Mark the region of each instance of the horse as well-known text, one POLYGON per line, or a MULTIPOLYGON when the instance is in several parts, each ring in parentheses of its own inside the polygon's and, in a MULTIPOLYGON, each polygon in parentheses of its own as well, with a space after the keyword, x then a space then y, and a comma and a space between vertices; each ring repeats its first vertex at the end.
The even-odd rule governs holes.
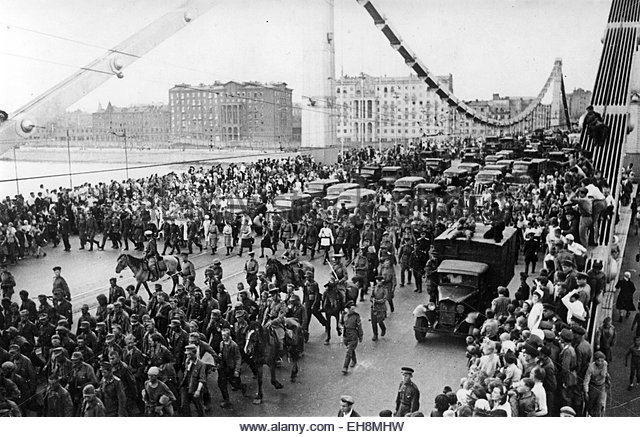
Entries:
POLYGON ((305 271, 309 270, 313 270, 313 266, 298 262, 293 264, 283 264, 274 257, 267 259, 265 271, 267 278, 271 279, 274 275, 281 292, 286 292, 287 286, 289 284, 293 284, 295 288, 303 287, 305 280, 305 271))
MULTIPOLYGON (((262 403, 263 395, 263 365, 269 366, 271 383, 276 389, 282 389, 283 385, 277 380, 276 371, 279 359, 277 340, 271 328, 266 328, 256 321, 249 323, 244 351, 249 360, 247 363, 257 377, 258 385, 258 390, 253 402, 257 405, 262 403)), ((290 378, 291 382, 295 382, 299 369, 298 362, 304 349, 304 337, 302 328, 296 319, 289 318, 285 318, 286 334, 285 333, 284 351, 292 363, 290 378)))
POLYGON ((152 295, 146 281, 154 282, 160 279, 167 273, 171 277, 173 284, 171 294, 173 294, 178 283, 178 272, 180 269, 180 262, 178 257, 171 255, 161 256, 167 268, 159 271, 159 277, 154 279, 150 271, 146 260, 142 258, 138 258, 128 254, 121 254, 117 260, 117 264, 115 270, 117 274, 128 267, 132 271, 137 282, 135 292, 137 293, 142 284, 151 298, 152 295))
POLYGON ((327 336, 325 341, 325 345, 329 344, 331 337, 331 318, 335 316, 336 322, 336 330, 339 336, 343 334, 340 327, 343 318, 343 314, 345 306, 345 295, 344 284, 339 281, 331 281, 325 285, 326 289, 322 297, 322 310, 326 315, 326 321, 325 329, 327 336))

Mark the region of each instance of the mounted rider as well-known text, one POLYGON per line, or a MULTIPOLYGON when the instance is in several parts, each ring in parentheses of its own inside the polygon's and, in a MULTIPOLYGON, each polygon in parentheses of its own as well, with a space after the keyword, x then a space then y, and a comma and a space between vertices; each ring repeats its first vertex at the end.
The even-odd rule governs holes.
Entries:
POLYGON ((268 290, 271 296, 268 302, 262 323, 265 328, 270 328, 277 341, 278 352, 278 356, 283 353, 284 349, 285 327, 285 317, 288 309, 286 304, 281 299, 279 288, 274 285, 268 290))
POLYGON ((156 239, 155 239, 152 230, 147 230, 144 234, 147 241, 146 244, 143 257, 147 261, 147 266, 152 276, 152 280, 156 280, 161 277, 163 268, 162 264, 162 259, 157 249, 156 239))

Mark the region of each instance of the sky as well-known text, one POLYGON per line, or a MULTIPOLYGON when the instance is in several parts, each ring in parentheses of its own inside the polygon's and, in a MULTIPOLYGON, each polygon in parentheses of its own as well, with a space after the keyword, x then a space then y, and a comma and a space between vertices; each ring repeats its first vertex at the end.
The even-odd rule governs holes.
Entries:
MULTIPOLYGON (((374 4, 400 34, 405 42, 435 75, 453 74, 454 95, 464 100, 490 99, 494 92, 504 96, 535 96, 543 86, 557 57, 562 58, 566 89, 571 92, 575 88, 592 89, 602 48, 601 39, 604 33, 611 0, 373 0, 374 4)), ((110 101, 117 106, 168 101, 168 89, 177 83, 208 84, 218 80, 285 82, 292 88, 294 101, 300 101, 302 97, 304 32, 312 18, 305 7, 305 2, 322 0, 213 0, 211 9, 127 68, 123 79, 112 78, 69 108, 92 111, 110 101)), ((146 25, 182 4, 182 0, 1 0, 0 8, 0 108, 12 112, 146 25)), ((373 23, 368 13, 354 0, 335 0, 336 74, 358 75, 362 72, 372 75, 407 76, 410 70, 373 23)))

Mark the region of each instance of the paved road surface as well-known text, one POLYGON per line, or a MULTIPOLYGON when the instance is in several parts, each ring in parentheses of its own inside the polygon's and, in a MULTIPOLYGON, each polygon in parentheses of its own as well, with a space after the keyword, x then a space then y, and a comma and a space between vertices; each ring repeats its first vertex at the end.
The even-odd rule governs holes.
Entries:
MULTIPOLYGON (((231 392, 232 409, 223 410, 219 407, 220 395, 214 379, 209 382, 213 397, 213 407, 208 414, 215 416, 333 416, 337 414, 340 394, 350 394, 356 399, 356 409, 363 415, 377 415, 381 409, 393 409, 398 385, 401 379, 400 366, 413 366, 416 371, 414 379, 421 391, 421 410, 427 414, 432 409, 434 398, 446 384, 455 387, 466 371, 463 340, 444 336, 430 335, 426 343, 418 345, 413 336, 413 308, 426 299, 425 295, 414 293, 412 286, 397 290, 395 299, 396 311, 387 319, 388 333, 376 343, 371 341, 372 333, 369 318, 369 303, 358 303, 358 311, 363 318, 365 334, 364 341, 357 349, 358 364, 348 376, 342 376, 341 369, 346 350, 335 333, 329 346, 323 345, 324 331, 317 321, 313 320, 310 329, 310 340, 300 363, 301 369, 297 381, 293 384, 288 381, 289 369, 288 362, 277 372, 285 388, 277 391, 266 381, 263 405, 256 406, 251 403, 251 396, 242 400, 239 392, 231 392)), ((73 298, 73 305, 76 312, 85 301, 94 308, 97 303, 94 297, 107 291, 110 277, 115 276, 115 266, 119 251, 110 249, 109 242, 105 251, 79 251, 78 238, 72 238, 72 253, 49 247, 47 258, 25 260, 10 269, 16 277, 17 290, 27 289, 33 297, 40 293, 50 294, 53 277, 52 267, 57 264, 63 267, 62 274, 69 284, 73 298)), ((192 259, 197 269, 196 284, 203 287, 204 269, 216 257, 221 257, 224 271, 223 281, 235 300, 236 283, 244 280, 243 267, 247 257, 213 255, 204 252, 199 255, 197 247, 192 259)), ((314 261, 318 283, 325 284, 329 277, 329 268, 318 258, 314 261)), ((249 393, 255 393, 256 384, 248 369, 243 371, 243 380, 249 384, 249 393)), ((118 284, 124 287, 133 282, 130 271, 126 269, 118 279, 118 284)), ((262 268, 266 259, 257 258, 262 268)), ((170 287, 170 281, 164 280, 164 288, 170 287)))

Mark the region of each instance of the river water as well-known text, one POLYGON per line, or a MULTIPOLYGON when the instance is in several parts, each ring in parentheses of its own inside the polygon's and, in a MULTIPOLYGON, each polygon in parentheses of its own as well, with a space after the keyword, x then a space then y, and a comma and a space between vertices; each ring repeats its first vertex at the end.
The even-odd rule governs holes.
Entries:
MULTIPOLYGON (((0 194, 1 198, 19 193, 26 197, 32 192, 36 193, 41 190, 40 185, 43 185, 45 189, 59 189, 59 187, 68 188, 70 184, 68 162, 44 162, 22 161, 16 161, 17 167, 18 184, 16 186, 16 168, 13 161, 0 161, 0 194)), ((126 178, 125 164, 121 163, 72 162, 71 167, 72 173, 72 182, 75 187, 86 182, 95 183, 116 180, 121 181, 126 178)), ((168 163, 167 165, 150 168, 129 168, 129 177, 136 178, 145 177, 155 173, 162 175, 182 168, 168 163)))

